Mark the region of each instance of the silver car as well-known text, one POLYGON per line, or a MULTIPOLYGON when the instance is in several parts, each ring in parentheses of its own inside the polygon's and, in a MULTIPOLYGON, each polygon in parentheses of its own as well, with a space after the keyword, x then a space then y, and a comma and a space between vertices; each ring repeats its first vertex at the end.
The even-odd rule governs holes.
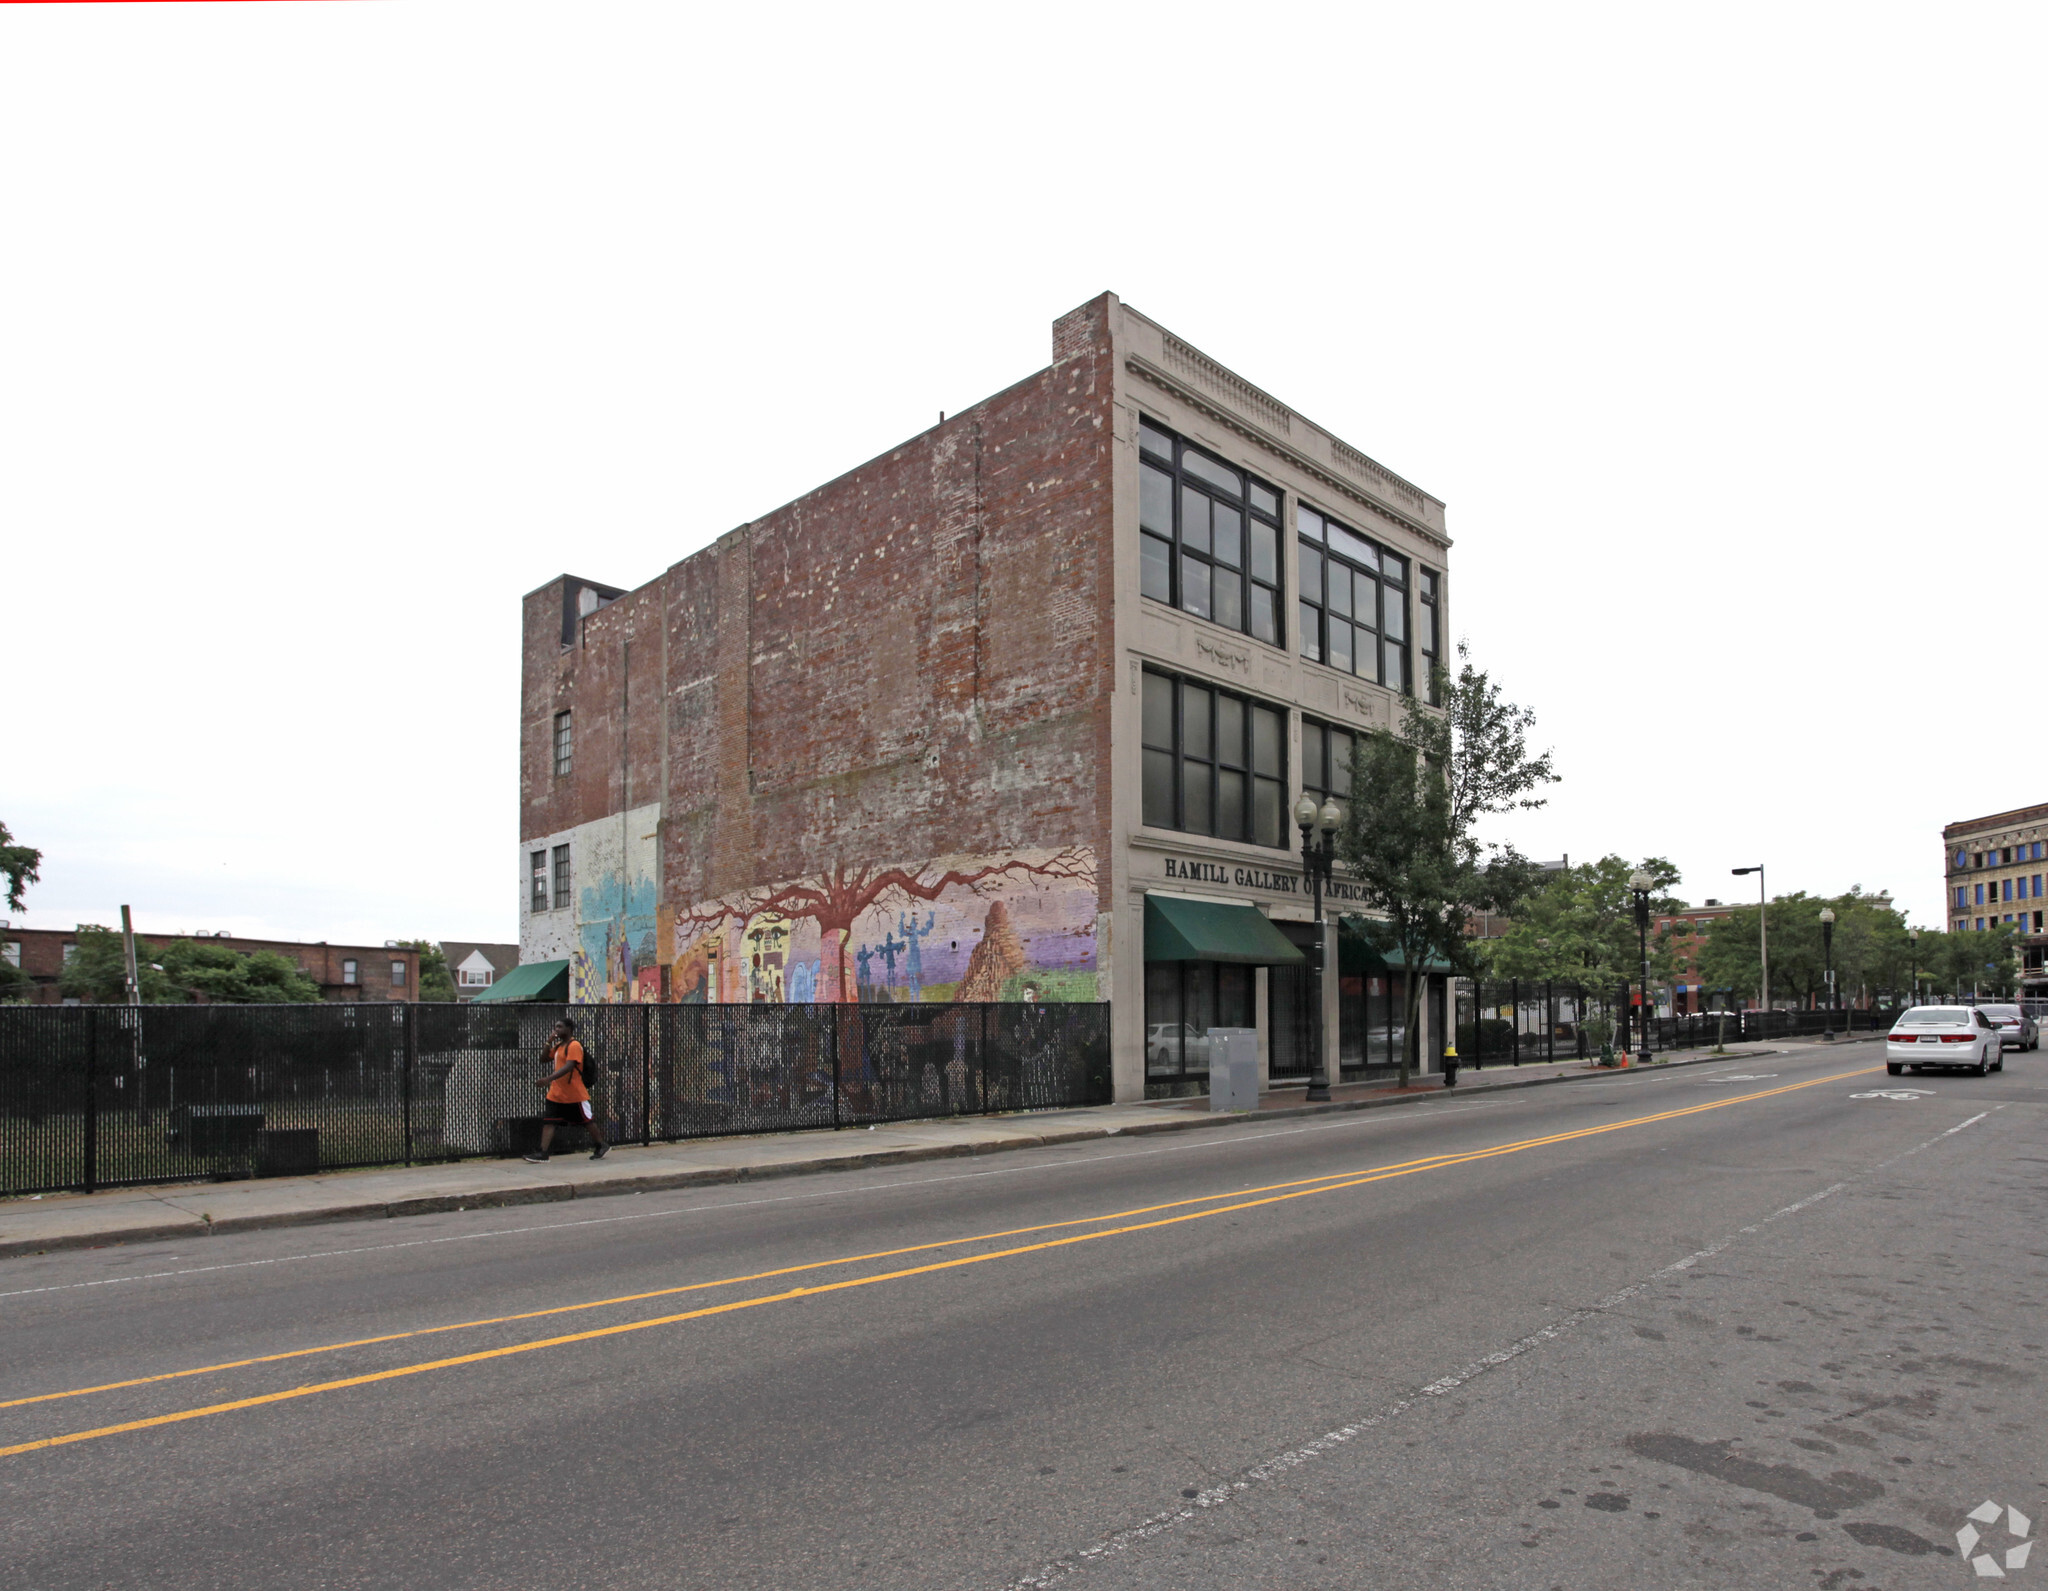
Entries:
POLYGON ((2000 1032, 2002 1049, 2012 1049, 2024 1052, 2038 1049, 2039 1039, 2037 1024, 2019 1006, 2010 1004, 1986 1004, 1976 1007, 1996 1024, 2000 1032))

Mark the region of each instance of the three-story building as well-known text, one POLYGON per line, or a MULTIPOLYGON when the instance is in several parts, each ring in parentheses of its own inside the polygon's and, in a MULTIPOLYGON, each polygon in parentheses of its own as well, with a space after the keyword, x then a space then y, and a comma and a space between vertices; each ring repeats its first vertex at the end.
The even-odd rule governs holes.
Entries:
MULTIPOLYGON (((1104 1000, 1113 1004, 1118 1097, 1173 1093, 1200 1085, 1210 1026, 1256 1026, 1271 1077, 1305 1077, 1317 1046, 1348 1074, 1392 1064, 1402 1036, 1401 976, 1339 920, 1357 896, 1339 877, 1323 930, 1314 926, 1290 809, 1302 793, 1343 800, 1353 737, 1399 721, 1445 651, 1448 541, 1441 502, 1106 293, 1055 322, 1050 366, 627 590, 563 575, 525 598, 519 854, 522 964, 566 961, 574 1000, 750 1001, 1104 1000)), ((1427 1002, 1426 1062, 1441 1050, 1441 978, 1427 1002)))

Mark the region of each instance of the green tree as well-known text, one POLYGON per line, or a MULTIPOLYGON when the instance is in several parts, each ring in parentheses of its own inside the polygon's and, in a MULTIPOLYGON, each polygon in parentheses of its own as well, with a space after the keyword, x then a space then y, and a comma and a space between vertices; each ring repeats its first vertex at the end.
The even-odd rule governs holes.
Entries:
MULTIPOLYGON (((223 944, 199 940, 175 940, 160 946, 138 938, 137 955, 142 1001, 146 1004, 188 1003, 198 995, 217 1003, 311 1003, 320 1000, 320 987, 288 958, 267 950, 244 955, 223 944)), ((65 965, 58 987, 65 996, 97 1003, 119 1004, 126 1001, 125 957, 120 933, 100 926, 83 924, 77 934, 75 951, 65 965)))
MULTIPOLYGON (((1865 895, 1858 886, 1836 897, 1817 897, 1798 892, 1774 898, 1767 907, 1771 996, 1775 1001, 1789 995, 1802 1007, 1825 1003, 1827 955, 1820 914, 1825 907, 1837 913, 1833 936, 1833 962, 1844 1005, 1859 992, 1904 988, 1909 981, 1912 954, 1902 914, 1885 897, 1865 895)), ((1703 982, 1711 989, 1730 989, 1738 997, 1757 998, 1761 987, 1758 907, 1742 907, 1709 926, 1698 957, 1703 982)))
POLYGON ((453 1002, 457 1000, 457 992, 450 967, 438 944, 424 940, 402 942, 419 953, 417 998, 423 1002, 453 1002))
POLYGON ((6 878, 5 900, 9 908, 18 911, 25 909, 25 894, 27 885, 39 881, 39 870, 42 854, 40 850, 15 843, 6 825, 0 822, 0 874, 6 878))
POLYGON ((1510 846, 1483 846, 1472 831, 1481 818, 1544 805, 1536 790, 1556 779, 1548 752, 1532 756, 1527 743, 1534 713, 1504 700, 1499 686, 1472 664, 1462 643, 1458 676, 1437 669, 1431 692, 1441 712, 1410 698, 1400 736, 1381 729, 1362 738, 1353 750, 1351 800, 1335 837, 1335 851, 1379 919, 1366 926, 1377 949, 1397 952, 1408 971, 1400 1083, 1405 1086, 1419 1061, 1424 968, 1434 959, 1462 968, 1472 965, 1465 925, 1475 911, 1508 911, 1530 889, 1536 870, 1510 846))
MULTIPOLYGON (((1596 861, 1543 874, 1537 887, 1516 907, 1511 927, 1484 948, 1488 974, 1496 977, 1581 984, 1604 995, 1640 979, 1641 946, 1634 918, 1634 897, 1628 881, 1637 866, 1612 853, 1596 861)), ((1680 882, 1679 870, 1666 858, 1648 857, 1639 865, 1655 881, 1649 904, 1653 915, 1670 915, 1685 906, 1672 892, 1680 882)), ((1652 980, 1670 981, 1677 969, 1671 929, 1657 929, 1648 939, 1652 980)))
POLYGON ((1931 1001, 1977 993, 1988 996, 2010 996, 2016 987, 2019 973, 2016 934, 2008 924, 1994 928, 1956 932, 1922 931, 1917 958, 1922 983, 1931 1001))

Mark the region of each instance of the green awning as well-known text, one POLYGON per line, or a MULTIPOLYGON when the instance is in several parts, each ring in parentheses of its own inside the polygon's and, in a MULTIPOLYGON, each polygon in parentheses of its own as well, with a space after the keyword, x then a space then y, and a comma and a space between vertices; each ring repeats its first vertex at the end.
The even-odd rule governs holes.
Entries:
POLYGON ((517 966, 494 981, 490 987, 475 997, 474 1003, 495 1002, 566 1002, 568 998, 568 963, 566 959, 517 966))
MULTIPOLYGON (((1397 948, 1382 948, 1374 943, 1368 925, 1376 925, 1376 920, 1345 913, 1339 919, 1339 975, 1352 976, 1366 975, 1381 976, 1406 970, 1408 963, 1405 953, 1397 948)), ((1454 971, 1450 963, 1439 957, 1432 956, 1423 961, 1422 971, 1432 974, 1448 974, 1454 971)))
POLYGON ((1209 961, 1267 966, 1304 965, 1307 959, 1264 915, 1250 905, 1227 904, 1159 895, 1146 895, 1144 955, 1146 961, 1209 961))

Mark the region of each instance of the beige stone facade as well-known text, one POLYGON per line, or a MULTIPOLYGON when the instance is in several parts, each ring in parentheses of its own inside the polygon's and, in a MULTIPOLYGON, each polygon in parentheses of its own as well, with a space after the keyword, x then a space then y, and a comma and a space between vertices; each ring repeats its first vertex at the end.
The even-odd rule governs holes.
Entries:
POLYGON ((1946 825, 1943 830, 1946 916, 1953 932, 2011 926, 2019 937, 2023 983, 2030 999, 2048 996, 2048 969, 2044 969, 2044 950, 2048 950, 2048 901, 2043 892, 2048 879, 2048 805, 2037 805, 1946 825))

